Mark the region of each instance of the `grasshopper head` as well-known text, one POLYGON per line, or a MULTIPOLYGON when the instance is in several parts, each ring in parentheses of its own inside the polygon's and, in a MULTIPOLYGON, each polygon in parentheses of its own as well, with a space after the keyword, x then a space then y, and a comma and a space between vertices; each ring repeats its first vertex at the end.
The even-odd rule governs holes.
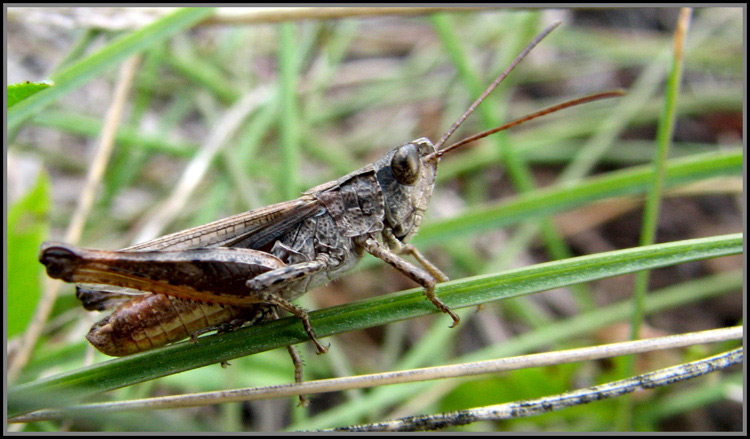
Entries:
POLYGON ((429 161, 424 159, 437 151, 429 138, 420 138, 395 148, 387 153, 376 162, 377 178, 382 189, 385 200, 385 212, 386 226, 392 229, 395 236, 402 241, 406 241, 416 233, 420 225, 433 191, 438 159, 433 156, 429 161))

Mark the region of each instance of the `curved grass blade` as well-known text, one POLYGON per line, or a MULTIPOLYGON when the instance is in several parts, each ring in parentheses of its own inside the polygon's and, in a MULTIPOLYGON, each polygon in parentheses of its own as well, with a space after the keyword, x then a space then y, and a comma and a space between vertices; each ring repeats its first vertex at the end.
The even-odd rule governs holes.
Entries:
MULTIPOLYGON (((575 208, 599 200, 611 197, 642 194, 650 187, 654 169, 649 165, 645 165, 612 172, 599 177, 589 178, 573 185, 556 186, 518 195, 513 199, 488 206, 476 207, 456 217, 440 221, 425 223, 412 241, 416 244, 424 244, 475 231, 519 223, 532 218, 575 208)), ((670 160, 667 164, 666 186, 671 187, 702 179, 728 175, 743 175, 743 150, 725 152, 700 154, 683 158, 670 160)))
MULTIPOLYGON (((235 332, 201 338, 197 344, 181 343, 145 353, 117 359, 13 387, 8 390, 8 415, 13 416, 41 408, 61 407, 90 395, 175 373, 224 361, 288 345, 307 341, 307 336, 298 319, 286 318, 262 325, 245 328, 235 332)), ((715 237, 687 240, 610 252, 535 265, 503 273, 473 277, 440 284, 437 291, 442 300, 451 308, 461 308, 598 279, 697 260, 741 253, 743 249, 743 234, 732 234, 715 237)), ((309 313, 319 338, 332 335, 425 315, 437 312, 419 288, 309 313)))
POLYGON ((69 66, 51 78, 55 86, 42 90, 18 103, 8 110, 7 119, 7 128, 9 133, 19 126, 24 120, 106 70, 113 68, 126 58, 189 27, 213 14, 214 10, 210 8, 183 8, 158 20, 143 28, 128 34, 121 36, 93 54, 69 66))

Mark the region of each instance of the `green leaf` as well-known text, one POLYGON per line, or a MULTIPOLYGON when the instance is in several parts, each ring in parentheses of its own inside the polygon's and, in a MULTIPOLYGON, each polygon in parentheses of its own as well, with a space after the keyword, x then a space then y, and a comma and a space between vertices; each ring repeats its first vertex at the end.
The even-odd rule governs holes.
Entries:
POLYGON ((51 81, 46 81, 33 83, 28 81, 27 82, 16 84, 7 85, 7 108, 11 107, 17 103, 38 92, 54 85, 51 81))
POLYGON ((40 275, 43 267, 38 262, 38 251, 40 245, 47 235, 48 225, 47 216, 50 204, 50 185, 48 175, 44 172, 40 172, 34 187, 22 198, 10 207, 8 216, 7 241, 8 294, 7 299, 8 312, 7 317, 7 336, 11 337, 24 331, 27 326, 36 307, 41 292, 40 275))

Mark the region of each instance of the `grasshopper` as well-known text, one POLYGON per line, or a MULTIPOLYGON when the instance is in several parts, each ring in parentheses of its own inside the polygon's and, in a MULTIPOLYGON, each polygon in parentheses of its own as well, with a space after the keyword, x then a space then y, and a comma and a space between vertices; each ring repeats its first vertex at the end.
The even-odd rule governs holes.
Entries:
MULTIPOLYGON (((435 144, 426 138, 419 138, 390 150, 378 160, 340 178, 312 188, 297 199, 261 208, 175 233, 114 252, 82 249, 68 244, 48 242, 42 245, 39 259, 45 266, 50 277, 81 284, 96 284, 95 288, 78 286, 77 295, 87 309, 115 309, 111 316, 94 325, 87 337, 95 347, 106 354, 120 356, 142 351, 214 330, 224 331, 276 317, 276 309, 281 308, 297 316, 320 354, 328 350, 318 340, 306 311, 291 302, 299 296, 346 273, 367 253, 379 258, 422 286, 426 297, 435 307, 452 318, 454 327, 460 318, 435 295, 435 284, 449 279, 408 242, 418 231, 433 191, 438 164, 444 155, 468 143, 551 112, 590 101, 620 95, 618 91, 597 94, 556 105, 445 147, 446 142, 462 123, 528 53, 560 23, 555 23, 538 35, 435 144), (110 286, 134 289, 149 293, 134 298, 110 286), (408 254, 416 260, 416 265, 403 257, 408 254)), ((297 382, 301 379, 299 360, 295 360, 297 382)))

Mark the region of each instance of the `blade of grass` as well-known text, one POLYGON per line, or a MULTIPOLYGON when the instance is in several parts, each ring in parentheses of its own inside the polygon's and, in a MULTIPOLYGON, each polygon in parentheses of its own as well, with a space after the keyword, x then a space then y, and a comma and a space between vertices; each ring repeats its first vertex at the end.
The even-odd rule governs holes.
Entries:
MULTIPOLYGON (((136 145, 140 148, 156 153, 162 153, 177 157, 191 157, 199 147, 196 143, 176 142, 168 139, 162 135, 149 134, 141 132, 137 129, 129 126, 123 126, 118 129, 115 141, 120 144, 136 145)), ((64 132, 91 137, 98 136, 102 128, 101 118, 92 117, 69 111, 47 111, 30 120, 31 124, 59 129, 64 132)))
MULTIPOLYGON (((660 206, 663 190, 666 171, 666 163, 675 124, 677 105, 682 74, 683 54, 686 34, 689 26, 692 13, 692 8, 681 8, 674 36, 672 61, 664 100, 664 108, 657 127, 655 156, 652 163, 654 168, 652 184, 648 192, 644 208, 640 240, 640 246, 652 244, 655 240, 660 206)), ((644 318, 644 305, 647 292, 650 271, 646 270, 636 274, 633 295, 633 307, 631 319, 630 336, 631 340, 638 339, 644 318)), ((630 431, 633 427, 634 400, 632 394, 620 399, 618 425, 620 431, 630 431)), ((635 374, 635 356, 629 355, 621 359, 624 363, 623 374, 627 376, 635 374)))
MULTIPOLYGON (((580 153, 581 149, 578 137, 591 135, 594 118, 580 116, 573 119, 567 124, 542 124, 538 127, 530 126, 524 130, 515 131, 512 135, 519 152, 527 156, 529 161, 539 155, 544 157, 550 154, 564 153, 566 158, 580 153), (555 146, 550 148, 549 138, 555 139, 555 146)), ((742 111, 742 96, 706 91, 683 95, 678 109, 680 117, 700 116, 705 114, 742 111)), ((476 148, 468 150, 446 162, 441 164, 441 168, 437 176, 438 182, 454 181, 457 176, 470 174, 484 167, 497 165, 497 158, 476 148)), ((631 118, 629 128, 649 126, 657 121, 659 111, 654 100, 650 100, 631 118)), ((638 144, 645 148, 645 141, 619 140, 616 148, 609 148, 601 159, 626 157, 634 153, 629 145, 638 144)), ((648 161, 653 157, 653 142, 650 142, 648 151, 648 161)), ((594 117, 600 118, 601 114, 595 114, 594 117)), ((643 156, 643 151, 637 155, 643 156)), ((543 102, 539 107, 544 107, 543 102)))
MULTIPOLYGON (((500 344, 493 345, 451 360, 455 362, 464 362, 479 361, 536 351, 564 340, 577 339, 595 330, 628 318, 630 314, 630 302, 620 302, 561 321, 552 323, 543 328, 526 333, 500 344)), ((391 407, 417 395, 422 395, 437 385, 444 396, 460 384, 459 382, 417 383, 410 385, 375 389, 355 405, 342 405, 328 410, 315 416, 308 425, 291 425, 289 429, 310 429, 341 425, 354 419, 368 419, 371 412, 379 407, 391 407)), ((738 271, 705 278, 666 288, 648 298, 647 309, 648 313, 655 313, 742 288, 743 282, 743 273, 738 271)), ((434 351, 436 335, 430 334, 419 344, 432 346, 434 351)), ((397 371, 403 367, 394 367, 397 371)))
MULTIPOLYGON (((539 215, 547 215, 587 204, 604 198, 644 193, 649 186, 653 175, 653 168, 649 166, 640 166, 612 172, 599 177, 590 178, 570 186, 544 188, 533 192, 519 195, 514 199, 487 206, 473 208, 454 218, 424 224, 414 239, 414 244, 431 244, 447 238, 486 229, 518 223, 539 215)), ((742 150, 703 154, 677 159, 669 160, 667 164, 666 185, 670 187, 697 180, 726 175, 742 175, 744 159, 742 150)))
POLYGON ((117 66, 120 62, 154 44, 190 27, 196 23, 208 17, 214 13, 213 8, 183 8, 156 21, 150 25, 128 34, 121 36, 92 55, 74 63, 50 78, 54 82, 55 86, 43 91, 16 105, 8 111, 7 120, 7 128, 10 133, 19 126, 24 120, 105 71, 117 66))
MULTIPOLYGON (((657 128, 656 141, 657 148, 653 162, 653 183, 648 193, 644 207, 643 222, 640 241, 640 245, 649 245, 655 242, 660 204, 665 182, 666 164, 676 119, 676 111, 682 74, 683 56, 683 50, 692 12, 691 8, 682 8, 680 14, 674 38, 674 52, 664 102, 663 112, 657 128)), ((649 271, 644 271, 636 276, 634 292, 634 303, 633 317, 631 324, 631 340, 638 336, 642 321, 643 304, 649 278, 649 271)), ((634 365, 631 360, 627 373, 632 374, 634 365)))
POLYGON ((300 160, 300 151, 299 126, 300 120, 297 105, 297 85, 299 80, 298 71, 296 39, 297 30, 295 24, 291 22, 281 23, 279 28, 280 36, 279 56, 281 83, 281 108, 282 113, 280 121, 282 162, 283 169, 279 183, 280 192, 285 199, 293 199, 299 196, 300 185, 298 176, 300 160))
MULTIPOLYGON (((64 240, 68 242, 77 243, 81 236, 95 199, 97 186, 102 181, 103 175, 113 151, 116 128, 120 121, 126 99, 131 86, 140 57, 136 56, 125 62, 121 67, 120 75, 112 101, 105 117, 105 123, 102 136, 98 145, 97 151, 86 178, 86 182, 66 231, 64 240)), ((25 332, 20 346, 8 364, 8 380, 14 380, 28 361, 54 305, 60 287, 63 283, 47 279, 46 286, 36 308, 32 321, 25 332)))
POLYGON ((91 28, 83 31, 83 33, 78 35, 76 43, 69 51, 59 63, 55 69, 56 72, 61 71, 83 56, 84 56, 89 47, 95 40, 95 39, 101 35, 101 30, 91 28))
MULTIPOLYGON (((150 157, 147 151, 137 145, 126 143, 119 143, 110 162, 109 169, 104 178, 102 193, 98 202, 99 206, 109 206, 121 190, 128 186, 140 176, 140 172, 150 157)), ((137 77, 133 92, 131 112, 127 122, 121 124, 125 126, 138 127, 152 102, 153 95, 150 91, 137 88, 137 77)), ((140 70, 155 76, 160 63, 155 54, 163 50, 163 45, 150 48, 144 51, 142 65, 140 70)), ((117 132, 114 138, 117 139, 117 132)))
POLYGON ((181 175, 180 179, 167 199, 152 208, 141 220, 138 226, 134 242, 144 242, 159 235, 166 226, 172 222, 179 213, 205 176, 212 162, 220 151, 226 147, 248 115, 269 99, 270 93, 267 87, 261 87, 245 95, 230 108, 224 111, 221 121, 213 129, 211 134, 206 142, 192 159, 181 175))
POLYGON ((541 415, 575 406, 617 397, 625 393, 656 388, 698 377, 742 363, 745 354, 742 347, 698 361, 662 369, 653 372, 570 392, 530 400, 528 399, 514 402, 445 413, 413 416, 389 421, 335 428, 331 431, 354 431, 361 432, 384 431, 428 431, 450 427, 463 426, 484 421, 499 421, 541 415))
MULTIPOLYGON (((642 107, 648 102, 648 98, 659 86, 663 70, 663 60, 668 56, 669 52, 665 50, 656 60, 651 62, 648 68, 642 73, 626 95, 602 122, 596 121, 597 130, 593 132, 593 137, 581 148, 560 176, 559 181, 563 182, 580 179, 596 165, 607 150, 611 149, 614 141, 629 124, 632 118, 641 111, 642 107)), ((561 245, 550 231, 550 226, 537 222, 530 222, 521 226, 509 241, 505 249, 490 265, 495 268, 503 268, 516 259, 518 254, 527 247, 529 242, 536 237, 540 228, 547 228, 545 235, 551 237, 553 242, 558 242, 553 252, 561 252, 561 245)), ((582 291, 578 291, 578 297, 584 297, 582 303, 586 305, 586 294, 582 291)), ((703 32, 698 36, 702 42, 708 36, 709 32, 703 32)), ((635 372, 631 371, 626 375, 631 375, 635 372)))
MULTIPOLYGON (((478 96, 477 91, 482 89, 476 75, 470 67, 464 51, 459 50, 452 23, 446 14, 436 14, 431 18, 436 32, 440 36, 453 60, 461 75, 474 95, 478 96)), ((507 142, 507 135, 494 137, 501 160, 515 187, 521 194, 535 190, 534 178, 527 164, 521 155, 517 153, 511 142, 507 142)), ((547 250, 553 259, 562 259, 570 257, 572 253, 550 219, 542 218, 539 223, 547 250)), ((496 113, 495 106, 491 100, 477 109, 485 123, 485 127, 489 128, 500 125, 501 119, 492 113, 496 113)), ((577 285, 572 288, 579 305, 584 309, 592 309, 595 305, 590 293, 585 285, 577 285)), ((519 50, 510 49, 510 53, 518 54, 519 50)), ((534 25, 530 24, 527 28, 534 25)))
MULTIPOLYGON (((9 412, 10 416, 45 407, 58 407, 92 394, 207 365, 295 343, 305 342, 308 338, 297 318, 285 318, 254 327, 245 328, 236 332, 203 338, 197 344, 182 343, 145 353, 122 358, 12 387, 8 392, 9 412)), ((606 277, 701 259, 741 253, 743 249, 742 233, 715 237, 682 241, 604 253, 535 265, 501 274, 486 275, 440 284, 436 292, 450 308, 461 308, 606 277)), ((412 289, 402 292, 309 313, 319 338, 437 312, 424 297, 421 290, 412 289)))
MULTIPOLYGON (((387 372, 312 381, 301 384, 302 390, 295 384, 280 386, 262 386, 254 388, 204 392, 193 394, 148 398, 135 401, 85 404, 67 408, 72 412, 87 414, 92 411, 101 412, 113 412, 137 410, 159 410, 182 407, 197 407, 212 404, 256 400, 276 396, 291 396, 300 390, 318 393, 377 387, 389 385, 474 376, 547 366, 556 366, 567 363, 612 358, 628 354, 637 354, 689 347, 703 344, 732 342, 742 338, 743 330, 742 326, 735 326, 631 341, 619 342, 490 360, 387 372)), ((68 414, 52 411, 33 417, 38 420, 64 417, 68 414)))
POLYGON ((208 89, 220 100, 226 105, 230 105, 235 103, 240 98, 242 94, 232 82, 230 78, 215 65, 196 54, 188 41, 181 41, 182 44, 177 45, 177 50, 165 56, 164 60, 168 65, 179 73, 200 86, 208 89))

